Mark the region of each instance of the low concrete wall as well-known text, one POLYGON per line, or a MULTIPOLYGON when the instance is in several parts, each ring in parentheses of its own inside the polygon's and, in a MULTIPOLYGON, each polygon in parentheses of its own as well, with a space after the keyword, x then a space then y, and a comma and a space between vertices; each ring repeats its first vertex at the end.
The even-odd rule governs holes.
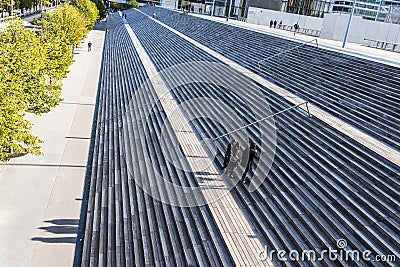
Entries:
POLYGON ((250 6, 248 14, 247 21, 249 23, 261 25, 269 25, 270 20, 275 20, 279 23, 282 19, 282 24, 287 25, 293 25, 298 22, 300 28, 304 28, 316 30, 320 30, 322 26, 323 19, 321 18, 307 16, 289 13, 278 11, 263 9, 259 8, 251 7, 250 6))
MULTIPOLYGON (((326 13, 323 19, 319 18, 300 15, 252 7, 249 7, 247 22, 253 24, 270 26, 269 25, 270 20, 275 20, 279 23, 282 19, 282 25, 293 25, 297 22, 301 28, 317 30, 321 30, 320 38, 343 41, 344 36, 348 21, 350 15, 344 14, 326 13)), ((364 38, 369 39, 387 42, 400 43, 400 25, 366 20, 358 16, 353 16, 347 41, 353 43, 364 44, 364 38)))
POLYGON ((177 0, 162 0, 160 3, 161 6, 166 8, 173 9, 177 8, 177 0))
MULTIPOLYGON (((357 16, 353 16, 349 32, 347 41, 354 43, 364 43, 364 38, 388 42, 400 43, 400 25, 392 24, 381 22, 371 21, 363 19, 357 16)), ((326 14, 323 21, 322 29, 320 37, 326 39, 337 40, 341 41, 343 40, 349 17, 349 15, 345 14, 326 14)))

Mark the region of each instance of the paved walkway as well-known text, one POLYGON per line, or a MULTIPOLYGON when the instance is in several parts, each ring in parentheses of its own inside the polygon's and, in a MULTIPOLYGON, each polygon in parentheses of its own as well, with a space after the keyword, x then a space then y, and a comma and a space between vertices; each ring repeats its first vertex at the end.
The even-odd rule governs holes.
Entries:
POLYGON ((188 13, 191 15, 211 20, 229 24, 235 26, 240 27, 259 32, 266 33, 279 37, 296 41, 303 42, 309 41, 315 39, 317 39, 319 45, 327 49, 333 50, 363 58, 399 67, 400 65, 400 53, 398 53, 382 50, 361 45, 362 44, 348 43, 346 44, 345 49, 341 49, 342 41, 338 41, 325 39, 299 34, 293 35, 293 32, 277 29, 268 27, 270 26, 252 24, 240 21, 230 19, 227 23, 226 20, 226 18, 216 17, 212 17, 208 15, 199 14, 195 13, 188 13))
POLYGON ((29 266, 72 266, 75 246, 75 241, 80 213, 81 203, 91 132, 91 126, 95 104, 100 67, 104 36, 104 31, 92 30, 84 42, 75 52, 74 62, 67 77, 64 81, 62 95, 64 99, 60 105, 42 116, 28 115, 34 126, 32 132, 40 137, 44 142, 42 149, 44 155, 39 157, 30 155, 13 159, 6 163, 0 165, 0 266, 4 267, 29 266), (93 43, 92 52, 86 50, 88 39, 93 43))

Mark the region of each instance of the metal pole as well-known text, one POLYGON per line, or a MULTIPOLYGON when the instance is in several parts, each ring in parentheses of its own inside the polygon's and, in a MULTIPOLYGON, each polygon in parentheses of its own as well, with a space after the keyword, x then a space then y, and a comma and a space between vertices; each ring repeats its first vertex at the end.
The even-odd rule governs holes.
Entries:
MULTIPOLYGON (((225 14, 228 8, 228 1, 230 0, 225 0, 225 6, 224 4, 225 9, 224 12, 225 14)), ((228 14, 227 16, 227 21, 228 19, 228 14)), ((224 15, 224 14, 223 13, 223 15, 224 15)))
POLYGON ((215 16, 214 15, 215 1, 217 0, 214 0, 212 5, 211 16, 215 16))
POLYGON ((232 2, 235 0, 230 0, 230 3, 227 17, 227 22, 229 20, 232 6, 232 2))
POLYGON ((382 0, 380 0, 380 1, 377 13, 375 19, 375 21, 377 21, 381 6, 382 6, 382 0))
POLYGON ((356 0, 353 0, 353 3, 352 8, 348 22, 346 29, 344 38, 342 46, 342 48, 344 48, 346 43, 349 31, 349 30, 351 23, 352 18, 354 13, 355 8, 356 0))

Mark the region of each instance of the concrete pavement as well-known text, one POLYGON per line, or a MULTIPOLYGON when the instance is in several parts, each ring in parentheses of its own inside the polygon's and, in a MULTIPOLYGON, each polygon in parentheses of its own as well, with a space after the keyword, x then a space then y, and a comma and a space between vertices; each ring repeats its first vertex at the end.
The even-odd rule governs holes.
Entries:
POLYGON ((34 125, 32 132, 40 137, 44 142, 42 149, 44 155, 40 157, 29 155, 13 159, 6 163, 0 163, 0 266, 4 267, 29 266, 71 266, 73 261, 75 245, 75 239, 78 228, 82 194, 87 162, 100 68, 104 36, 104 31, 93 30, 75 52, 74 63, 70 68, 68 76, 64 81, 62 95, 63 99, 62 103, 47 114, 37 116, 29 114, 28 118, 34 125), (89 39, 93 44, 91 53, 87 52, 87 43, 89 39))

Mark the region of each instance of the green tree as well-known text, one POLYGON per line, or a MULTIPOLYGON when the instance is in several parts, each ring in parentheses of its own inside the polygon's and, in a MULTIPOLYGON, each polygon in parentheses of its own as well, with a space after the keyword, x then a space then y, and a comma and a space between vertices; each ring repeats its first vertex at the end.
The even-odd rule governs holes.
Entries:
POLYGON ((98 10, 100 18, 104 18, 106 14, 106 12, 104 2, 103 0, 92 0, 95 4, 98 10))
POLYGON ((67 43, 61 41, 61 37, 60 36, 49 31, 43 31, 40 37, 41 46, 44 54, 46 55, 45 59, 45 64, 42 70, 48 82, 53 85, 61 85, 61 80, 66 77, 67 72, 68 68, 72 63, 71 48, 67 43))
POLYGON ((135 0, 130 0, 126 2, 127 9, 128 8, 138 8, 139 6, 138 2, 135 0))
POLYGON ((85 18, 86 22, 86 26, 88 30, 94 29, 93 28, 93 27, 96 21, 99 17, 99 12, 96 6, 92 1, 88 0, 72 0, 72 4, 78 8, 81 13, 85 18))
MULTIPOLYGON (((68 68, 72 62, 72 48, 78 44, 92 27, 98 16, 98 12, 94 4, 88 0, 75 0, 76 6, 62 4, 56 8, 54 12, 44 14, 42 21, 38 23, 43 28, 41 32, 37 34, 24 28, 20 19, 12 20, 7 27, 0 31, 0 160, 5 161, 9 159, 12 153, 31 153, 36 155, 41 154, 40 149, 41 140, 30 133, 32 125, 25 118, 25 113, 30 112, 41 114, 47 112, 61 101, 60 95, 62 86, 62 79, 66 76, 68 68)), ((0 2, 0 6, 6 6, 5 2, 0 2)), ((29 5, 29 1, 27 0, 24 5, 29 5)))
POLYGON ((63 3, 58 6, 55 11, 50 13, 44 14, 42 21, 39 25, 42 27, 43 32, 49 32, 60 37, 60 41, 63 42, 72 47, 78 45, 83 38, 87 33, 86 22, 84 17, 81 13, 78 8, 67 3, 63 3))
POLYGON ((10 22, 9 26, 2 32, 1 39, 1 43, 6 43, 11 50, 9 53, 2 55, 2 60, 7 61, 8 69, 10 73, 14 75, 15 79, 20 79, 22 82, 22 87, 24 91, 24 100, 28 105, 28 110, 36 114, 46 113, 53 107, 54 107, 61 101, 60 97, 61 87, 51 82, 50 75, 47 64, 50 63, 46 51, 42 45, 39 37, 34 32, 24 29, 21 20, 18 19, 10 22))
POLYGON ((31 125, 25 118, 26 110, 37 105, 37 103, 42 101, 41 95, 43 87, 35 88, 32 86, 40 80, 40 71, 43 65, 41 53, 38 44, 38 37, 33 33, 24 29, 20 20, 16 20, 11 22, 9 26, 0 32, 0 160, 8 160, 10 156, 10 152, 19 153, 27 153, 40 154, 40 140, 30 133, 31 125), (32 97, 32 93, 39 96, 32 97))

